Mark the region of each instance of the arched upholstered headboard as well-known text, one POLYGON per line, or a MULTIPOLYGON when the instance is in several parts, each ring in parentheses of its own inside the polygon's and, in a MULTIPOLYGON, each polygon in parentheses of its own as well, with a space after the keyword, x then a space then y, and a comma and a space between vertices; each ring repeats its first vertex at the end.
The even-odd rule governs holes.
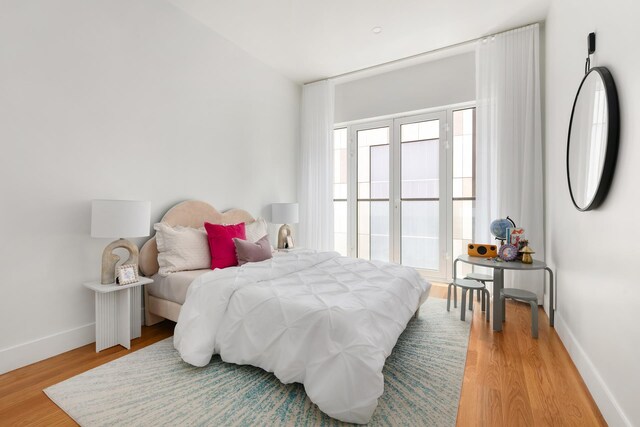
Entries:
MULTIPOLYGON (((243 222, 247 223, 251 223, 256 220, 246 211, 239 209, 232 209, 222 213, 218 212, 214 207, 205 202, 194 200, 189 200, 180 203, 169 209, 162 218, 161 221, 173 226, 179 225, 196 228, 202 227, 205 221, 214 224, 234 224, 243 222)), ((139 253, 139 266, 141 273, 148 277, 158 272, 159 267, 158 262, 158 252, 155 235, 145 243, 139 253)))

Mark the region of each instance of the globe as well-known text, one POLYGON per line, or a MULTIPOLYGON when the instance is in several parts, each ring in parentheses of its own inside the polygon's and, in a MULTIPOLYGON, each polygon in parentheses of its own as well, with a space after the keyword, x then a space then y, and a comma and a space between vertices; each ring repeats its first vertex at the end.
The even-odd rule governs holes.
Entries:
POLYGON ((490 225, 490 231, 497 239, 502 240, 506 240, 507 228, 514 227, 511 221, 507 219, 495 219, 490 225))

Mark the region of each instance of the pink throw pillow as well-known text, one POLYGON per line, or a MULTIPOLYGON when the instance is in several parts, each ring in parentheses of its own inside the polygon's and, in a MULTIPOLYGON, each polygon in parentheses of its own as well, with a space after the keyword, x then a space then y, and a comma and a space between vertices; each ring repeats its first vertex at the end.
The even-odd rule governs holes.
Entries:
POLYGON ((233 239, 236 238, 246 240, 245 224, 241 223, 233 225, 227 225, 213 224, 205 222, 204 226, 208 236, 208 240, 211 254, 211 269, 221 268, 225 268, 238 265, 235 247, 233 239))
POLYGON ((272 251, 268 235, 266 235, 254 243, 249 241, 243 240, 236 238, 233 239, 235 245, 238 264, 242 265, 248 262, 258 262, 272 258, 272 251))

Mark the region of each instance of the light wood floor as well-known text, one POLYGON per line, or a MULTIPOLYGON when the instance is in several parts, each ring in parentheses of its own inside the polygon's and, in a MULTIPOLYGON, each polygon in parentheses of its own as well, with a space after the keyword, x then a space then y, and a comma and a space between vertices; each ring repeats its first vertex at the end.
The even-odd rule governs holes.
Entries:
MULTIPOLYGON (((531 320, 530 305, 507 301, 506 321, 502 333, 494 333, 489 323, 483 320, 481 310, 475 310, 471 332, 457 422, 458 426, 599 426, 606 423, 556 332, 550 325, 546 313, 539 307, 539 339, 533 339, 530 334, 531 320)), ((433 286, 431 296, 446 298, 446 286, 433 286)))
MULTIPOLYGON (((493 333, 489 325, 481 316, 480 310, 475 311, 472 327, 457 422, 457 426, 541 426, 546 425, 579 426, 606 425, 603 418, 555 331, 549 327, 547 316, 540 310, 539 340, 530 337, 530 313, 528 305, 507 302, 507 320, 502 333, 493 333)), ((118 346, 96 354, 92 344, 8 373, 0 376, 0 426, 28 425, 76 425, 69 417, 46 397, 42 390, 49 386, 156 342, 172 335, 174 323, 166 321, 151 327, 143 327, 142 337, 134 341, 130 351, 118 346)), ((433 286, 431 297, 446 298, 446 287, 433 286)))

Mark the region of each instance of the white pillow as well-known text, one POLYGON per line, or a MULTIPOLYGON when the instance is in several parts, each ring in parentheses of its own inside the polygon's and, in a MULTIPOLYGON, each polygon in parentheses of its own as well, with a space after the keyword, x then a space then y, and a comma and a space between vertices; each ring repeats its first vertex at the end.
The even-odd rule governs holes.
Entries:
POLYGON ((250 242, 255 243, 263 237, 268 234, 268 227, 265 219, 261 218, 257 218, 254 222, 250 223, 245 223, 246 240, 250 242))
POLYGON ((163 222, 154 224, 154 229, 156 232, 156 239, 158 250, 158 254, 159 274, 166 276, 173 272, 211 268, 211 258, 207 235, 204 228, 195 228, 180 226, 173 227, 163 222))

